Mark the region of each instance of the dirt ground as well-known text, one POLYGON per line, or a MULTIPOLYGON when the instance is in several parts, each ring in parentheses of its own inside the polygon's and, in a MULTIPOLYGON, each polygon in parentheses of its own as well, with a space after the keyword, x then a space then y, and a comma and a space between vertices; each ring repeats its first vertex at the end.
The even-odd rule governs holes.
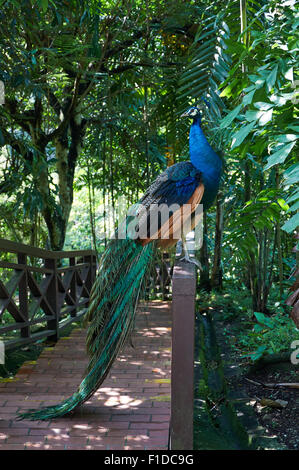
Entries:
MULTIPOLYGON (((257 418, 260 425, 266 429, 268 436, 276 436, 278 441, 284 444, 287 449, 294 450, 299 449, 299 390, 285 387, 270 388, 260 385, 256 385, 250 382, 244 377, 242 382, 247 394, 252 400, 251 402, 256 413, 257 418), (287 402, 285 408, 275 408, 271 406, 263 406, 260 401, 265 398, 275 401, 280 400, 287 402)), ((247 379, 265 384, 271 383, 289 383, 298 382, 298 372, 296 377, 291 366, 287 365, 290 370, 287 370, 286 364, 281 363, 276 365, 266 367, 261 370, 248 375, 247 379)))
MULTIPOLYGON (((287 361, 266 365, 256 370, 244 363, 244 358, 236 350, 231 348, 228 340, 229 336, 223 337, 222 330, 225 324, 219 321, 219 316, 216 325, 218 343, 224 356, 223 359, 233 365, 237 373, 227 377, 228 382, 231 389, 247 397, 250 404, 256 416, 259 425, 264 429, 264 433, 269 439, 273 438, 287 450, 299 450, 299 389, 284 387, 278 387, 268 388, 261 384, 299 383, 299 366, 287 361), (272 406, 265 406, 263 399, 269 399, 273 401, 282 400, 286 403, 284 408, 276 408, 272 406), (257 381, 259 384, 252 383, 257 381)), ((226 331, 231 331, 232 336, 236 334, 237 328, 236 324, 229 324, 225 322, 226 331)))

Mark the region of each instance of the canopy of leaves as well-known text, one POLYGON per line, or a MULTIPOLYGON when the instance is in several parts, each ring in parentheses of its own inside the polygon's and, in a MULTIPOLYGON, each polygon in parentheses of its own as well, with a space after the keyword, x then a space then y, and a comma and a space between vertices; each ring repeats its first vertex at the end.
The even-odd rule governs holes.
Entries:
MULTIPOLYGON (((296 159, 298 99, 296 92, 297 33, 298 15, 294 1, 245 1, 246 23, 241 30, 239 2, 185 1, 93 1, 1 0, 0 5, 0 78, 5 88, 5 103, 0 106, 0 188, 1 232, 4 237, 43 246, 55 241, 55 230, 62 232, 56 246, 71 248, 102 247, 103 210, 124 194, 130 204, 136 202, 152 180, 168 165, 188 158, 188 124, 178 117, 190 104, 198 103, 203 111, 203 126, 211 145, 223 156, 225 167, 220 197, 224 220, 221 265, 225 276, 249 286, 255 296, 264 295, 264 307, 272 282, 287 278, 294 265, 293 234, 298 224, 298 163, 296 159)), ((214 248, 216 209, 208 214, 208 251, 211 259, 214 248)))

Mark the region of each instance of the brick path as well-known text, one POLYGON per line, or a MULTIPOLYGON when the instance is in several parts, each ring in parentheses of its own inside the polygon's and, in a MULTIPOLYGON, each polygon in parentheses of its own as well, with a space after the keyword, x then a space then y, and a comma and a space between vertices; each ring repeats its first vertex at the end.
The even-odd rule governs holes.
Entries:
POLYGON ((52 421, 16 421, 16 411, 54 404, 71 395, 76 389, 81 380, 87 361, 85 353, 85 329, 74 329, 69 338, 61 338, 54 348, 45 348, 36 362, 27 362, 20 369, 14 379, 0 380, 0 450, 11 449, 87 449, 137 450, 141 449, 150 450, 167 449, 170 409, 170 391, 171 329, 170 304, 166 302, 153 302, 141 307, 137 315, 136 328, 133 337, 133 347, 127 345, 113 366, 109 375, 95 395, 70 417, 66 416, 52 421))

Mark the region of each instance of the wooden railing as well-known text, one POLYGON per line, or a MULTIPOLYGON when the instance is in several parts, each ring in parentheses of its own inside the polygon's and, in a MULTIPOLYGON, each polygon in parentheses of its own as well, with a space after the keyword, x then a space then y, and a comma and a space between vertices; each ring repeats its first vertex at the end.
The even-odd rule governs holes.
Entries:
MULTIPOLYGON (((94 281, 96 269, 96 259, 95 252, 91 250, 60 252, 48 251, 0 239, 0 321, 4 316, 9 317, 0 323, 0 340, 5 341, 5 351, 45 338, 56 341, 62 328, 83 316, 88 306, 91 288, 94 281), (8 338, 10 332, 13 332, 13 337, 8 338)), ((179 261, 178 256, 173 270, 172 283, 172 345, 170 446, 171 450, 193 450, 194 362, 195 301, 196 287, 196 265, 179 261)))
POLYGON ((0 338, 5 344, 5 351, 46 337, 54 341, 58 339, 60 330, 67 325, 83 316, 88 305, 91 288, 94 281, 96 269, 96 259, 95 252, 91 250, 58 252, 49 251, 9 241, 0 238, 0 338))
MULTIPOLYGON (((193 450, 193 432, 194 410, 194 353, 195 319, 196 279, 197 269, 194 264, 183 262, 179 260, 178 255, 173 269, 172 286, 172 350, 171 373, 171 411, 170 434, 170 450, 193 450)), ((194 254, 194 242, 190 241, 188 250, 192 258, 194 254)))

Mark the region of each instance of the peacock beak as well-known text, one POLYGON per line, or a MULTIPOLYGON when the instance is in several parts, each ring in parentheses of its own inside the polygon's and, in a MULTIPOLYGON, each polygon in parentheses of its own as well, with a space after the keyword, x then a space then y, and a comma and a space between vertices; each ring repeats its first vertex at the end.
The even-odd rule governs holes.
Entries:
POLYGON ((190 110, 186 111, 182 114, 181 115, 180 117, 188 117, 189 115, 189 111, 190 110))

